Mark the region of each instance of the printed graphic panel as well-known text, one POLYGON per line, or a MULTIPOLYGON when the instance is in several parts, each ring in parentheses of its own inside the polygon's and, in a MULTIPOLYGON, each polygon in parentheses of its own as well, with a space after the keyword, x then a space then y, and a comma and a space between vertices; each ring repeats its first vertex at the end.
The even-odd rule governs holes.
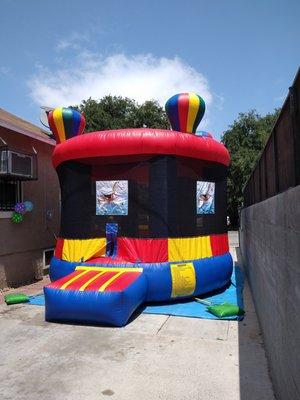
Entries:
POLYGON ((128 215, 128 181, 124 180, 117 181, 96 181, 96 215, 128 215))
POLYGON ((178 264, 172 264, 170 265, 172 284, 172 291, 171 298, 179 297, 190 296, 194 293, 196 285, 195 269, 194 268, 193 263, 182 263, 178 264))
POLYGON ((197 182, 196 200, 197 214, 214 214, 215 212, 215 184, 214 182, 198 181, 197 182))

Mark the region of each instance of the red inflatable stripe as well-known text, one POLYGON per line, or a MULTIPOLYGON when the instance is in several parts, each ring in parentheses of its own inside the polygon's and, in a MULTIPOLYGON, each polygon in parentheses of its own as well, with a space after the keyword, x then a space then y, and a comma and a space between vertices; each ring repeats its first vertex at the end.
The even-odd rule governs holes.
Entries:
POLYGON ((217 256, 222 255, 228 252, 229 252, 228 235, 226 232, 225 234, 221 234, 211 235, 210 238, 212 253, 213 256, 217 256))
POLYGON ((187 128, 187 124, 189 105, 189 94, 187 93, 183 93, 179 95, 178 102, 178 111, 180 127, 180 131, 182 132, 186 132, 187 128))
POLYGON ((68 281, 73 278, 80 274, 83 271, 75 271, 70 274, 60 279, 49 284, 47 287, 54 288, 59 288, 68 281))
POLYGON ((141 262, 149 263, 154 262, 164 262, 168 261, 168 239, 142 239, 119 237, 117 242, 118 250, 118 257, 132 263, 141 262))
MULTIPOLYGON (((97 275, 100 271, 89 271, 71 283, 65 288, 68 290, 78 290, 89 280, 97 275)), ((82 274, 82 271, 78 271, 81 272, 82 274)))
POLYGON ((57 258, 61 259, 62 257, 63 246, 64 244, 64 239, 60 238, 58 238, 56 243, 55 252, 54 254, 56 258, 57 258))
MULTIPOLYGON (((99 291, 100 287, 111 278, 118 273, 115 271, 108 271, 101 275, 87 286, 85 289, 85 291, 99 291)), ((102 271, 100 270, 98 271, 95 272, 98 273, 102 271)))
POLYGON ((120 276, 108 286, 105 290, 105 292, 112 292, 125 290, 126 288, 138 278, 141 273, 142 272, 125 272, 120 276))
POLYGON ((59 134, 54 121, 53 114, 53 110, 48 113, 48 118, 49 126, 51 130, 55 137, 57 143, 59 143, 61 142, 59 134))

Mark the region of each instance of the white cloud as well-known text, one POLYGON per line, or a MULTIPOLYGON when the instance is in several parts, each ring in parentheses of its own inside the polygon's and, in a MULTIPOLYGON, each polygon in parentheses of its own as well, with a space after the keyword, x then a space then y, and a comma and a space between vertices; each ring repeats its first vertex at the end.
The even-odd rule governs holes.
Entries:
POLYGON ((73 31, 75 32, 71 32, 71 34, 66 36, 58 41, 54 49, 58 52, 63 51, 67 49, 78 50, 83 47, 86 42, 90 41, 90 36, 88 32, 77 32, 73 31))
MULTIPOLYGON (((98 99, 106 95, 115 95, 126 96, 134 99, 139 103, 149 100, 158 100, 160 104, 164 105, 167 99, 176 93, 192 91, 201 95, 208 106, 212 103, 212 98, 207 79, 199 72, 179 58, 158 58, 148 54, 137 55, 130 57, 123 54, 115 54, 105 58, 88 51, 82 51, 75 59, 73 65, 52 70, 40 67, 35 75, 28 82, 32 99, 39 105, 64 106, 78 104, 84 99, 90 98, 98 99)), ((67 47, 67 43, 61 43, 61 47, 67 47)), ((201 123, 202 129, 205 124, 201 123)))
POLYGON ((60 39, 56 46, 56 50, 58 51, 65 50, 65 49, 70 47, 72 44, 69 40, 65 39, 61 39, 61 41, 60 39))

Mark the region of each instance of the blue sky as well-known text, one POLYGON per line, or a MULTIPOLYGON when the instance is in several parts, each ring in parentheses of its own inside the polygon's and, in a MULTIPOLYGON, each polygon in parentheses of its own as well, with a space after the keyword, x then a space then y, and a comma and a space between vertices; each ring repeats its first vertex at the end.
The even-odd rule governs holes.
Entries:
POLYGON ((68 106, 90 96, 98 98, 106 94, 126 94, 140 102, 154 98, 162 104, 172 95, 179 91, 195 91, 204 97, 207 102, 207 116, 200 128, 211 131, 217 138, 240 113, 255 107, 263 115, 282 104, 299 65, 300 43, 300 0, 278 0, 212 0, 208 1, 196 0, 145 0, 107 1, 93 0, 77 1, 2 0, 0 18, 0 107, 39 125, 39 105, 58 106, 68 106))

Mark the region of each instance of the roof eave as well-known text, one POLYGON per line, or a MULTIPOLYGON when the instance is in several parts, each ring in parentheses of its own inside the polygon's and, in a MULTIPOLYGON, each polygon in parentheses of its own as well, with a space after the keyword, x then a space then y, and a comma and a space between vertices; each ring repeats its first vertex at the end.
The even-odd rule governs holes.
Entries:
POLYGON ((52 139, 48 138, 45 133, 45 137, 42 136, 28 130, 21 128, 20 127, 16 125, 6 121, 0 120, 0 126, 6 128, 10 130, 15 131, 21 134, 29 137, 38 141, 40 141, 48 144, 54 146, 56 145, 56 142, 52 139))

